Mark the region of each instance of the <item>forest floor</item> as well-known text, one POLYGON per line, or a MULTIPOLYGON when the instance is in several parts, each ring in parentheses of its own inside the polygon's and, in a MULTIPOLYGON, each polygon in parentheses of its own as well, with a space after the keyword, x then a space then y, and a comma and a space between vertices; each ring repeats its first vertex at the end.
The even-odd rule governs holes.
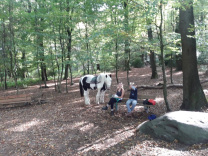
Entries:
MULTIPOLYGON (((208 144, 198 144, 190 146, 181 144, 177 142, 168 142, 149 137, 148 135, 136 134, 135 129, 138 125, 147 120, 148 115, 152 113, 160 116, 166 113, 166 108, 163 99, 163 93, 162 89, 139 89, 138 92, 142 94, 155 94, 157 103, 155 107, 151 108, 151 112, 147 114, 141 107, 137 106, 132 117, 125 117, 126 109, 125 105, 119 107, 120 111, 111 118, 109 111, 102 111, 101 108, 107 103, 99 105, 95 104, 95 99, 96 91, 90 91, 91 102, 91 106, 85 106, 83 97, 80 97, 78 83, 80 78, 74 78, 74 85, 68 87, 68 94, 65 90, 65 83, 63 80, 62 93, 58 93, 54 91, 54 84, 52 81, 48 82, 49 88, 43 89, 39 89, 39 85, 31 86, 25 89, 20 89, 19 93, 27 93, 36 96, 44 95, 48 102, 44 104, 12 108, 0 109, 0 156, 40 156, 49 155, 53 156, 84 155, 88 156, 93 155, 103 156, 107 155, 114 156, 126 155, 135 156, 167 156, 184 156, 195 155, 199 156, 208 154, 208 144)), ((158 71, 159 79, 150 79, 151 75, 151 71, 149 67, 132 69, 129 76, 130 81, 134 82, 138 85, 153 85, 158 83, 162 83, 162 75, 160 70, 158 71)), ((173 112, 179 110, 182 100, 182 88, 172 88, 168 90, 168 101, 173 112)), ((176 84, 182 83, 182 72, 173 71, 173 82, 176 84)), ((119 71, 119 80, 124 83, 125 88, 127 88, 126 76, 126 72, 119 71)), ((13 89, 5 91, 0 91, 0 96, 9 95, 13 95, 17 92, 13 89)), ((111 92, 115 92, 116 84, 115 73, 112 73, 113 77, 111 92)), ((208 97, 208 82, 202 85, 208 97)), ((200 79, 205 80, 207 76, 202 72, 200 72, 200 79)), ((105 102, 109 101, 109 95, 110 91, 106 91, 105 102)), ((170 73, 167 69, 167 82, 170 83, 170 73)), ((208 112, 208 110, 203 111, 208 112)))

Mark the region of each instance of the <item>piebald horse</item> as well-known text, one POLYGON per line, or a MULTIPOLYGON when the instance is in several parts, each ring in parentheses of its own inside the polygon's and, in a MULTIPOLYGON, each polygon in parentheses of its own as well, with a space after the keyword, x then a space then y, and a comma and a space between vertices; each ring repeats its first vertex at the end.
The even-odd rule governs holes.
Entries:
POLYGON ((89 94, 89 90, 98 90, 96 97, 96 102, 97 104, 104 103, 104 99, 105 91, 108 89, 110 89, 112 80, 111 75, 111 74, 102 73, 97 76, 91 75, 86 75, 80 78, 79 85, 80 89, 80 93, 83 98, 83 94, 84 96, 85 100, 85 104, 88 105, 90 104, 89 94))

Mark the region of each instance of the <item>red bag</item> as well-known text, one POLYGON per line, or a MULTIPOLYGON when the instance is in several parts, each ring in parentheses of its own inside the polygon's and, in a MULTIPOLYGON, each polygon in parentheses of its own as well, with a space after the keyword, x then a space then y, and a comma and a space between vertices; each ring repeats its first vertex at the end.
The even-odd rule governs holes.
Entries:
POLYGON ((149 102, 153 105, 157 104, 156 103, 156 101, 152 99, 149 99, 148 102, 149 102))

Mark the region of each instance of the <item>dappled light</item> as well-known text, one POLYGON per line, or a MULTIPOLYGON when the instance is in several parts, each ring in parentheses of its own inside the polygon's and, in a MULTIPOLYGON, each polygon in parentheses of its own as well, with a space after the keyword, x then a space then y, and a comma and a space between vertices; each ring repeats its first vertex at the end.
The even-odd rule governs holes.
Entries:
POLYGON ((21 132, 29 130, 29 129, 35 127, 33 126, 38 126, 44 124, 45 122, 46 121, 41 121, 37 119, 33 119, 33 120, 19 125, 8 129, 8 131, 19 132, 21 132))
POLYGON ((203 90, 206 96, 208 96, 208 90, 206 89, 204 90, 203 90))
POLYGON ((90 131, 92 129, 97 130, 95 129, 99 127, 95 127, 93 123, 89 123, 80 128, 81 131, 84 132, 90 131))
POLYGON ((84 146, 85 147, 81 147, 77 150, 83 152, 88 152, 90 150, 100 151, 105 150, 112 147, 113 146, 114 146, 119 143, 127 139, 133 135, 134 135, 134 131, 135 131, 133 127, 127 127, 129 128, 125 128, 125 131, 121 130, 116 131, 111 134, 109 134, 109 136, 102 138, 101 138, 97 141, 96 141, 92 144, 84 146), (128 134, 126 134, 126 131, 128 131, 128 134))
POLYGON ((154 100, 158 103, 156 104, 160 104, 165 100, 163 98, 157 98, 154 100))
POLYGON ((183 72, 181 71, 179 72, 173 73, 173 75, 178 76, 183 74, 183 72))
POLYGON ((1 0, 0 7, 0 143, 0 156, 169 156, 208 156, 208 40, 208 0, 88 0, 1 0), (186 122, 181 127, 175 116, 186 122), (193 117, 200 116, 193 113, 205 114, 195 121, 193 117), (183 114, 177 116, 177 111, 183 114), (196 125, 203 125, 200 127, 193 127, 196 125), (192 136, 189 141, 188 135, 192 136), (185 114, 189 112, 190 116, 185 114))
MULTIPOLYGON (((48 99, 45 104, 33 105, 9 109, 2 109, 0 113, 0 132, 1 142, 0 147, 3 151, 0 150, 0 155, 7 155, 8 151, 15 153, 14 155, 30 154, 31 155, 113 155, 145 155, 159 153, 182 154, 186 153, 190 154, 189 147, 185 147, 181 148, 177 141, 173 143, 168 143, 164 141, 156 140, 145 135, 135 133, 135 128, 141 123, 148 120, 148 115, 154 114, 158 117, 166 112, 166 108, 164 102, 162 89, 138 89, 138 94, 155 95, 156 106, 150 108, 150 112, 148 114, 140 103, 136 106, 134 111, 132 117, 127 117, 125 104, 119 106, 119 110, 112 118, 110 115, 110 110, 104 111, 100 109, 109 101, 109 95, 113 93, 117 84, 114 76, 113 78, 111 90, 106 92, 105 99, 105 104, 95 104, 96 91, 90 92, 91 105, 84 105, 84 97, 80 97, 78 83, 79 79, 74 80, 74 85, 68 87, 68 93, 65 92, 65 84, 63 81, 61 88, 62 93, 58 93, 54 91, 54 86, 52 81, 47 83, 50 84, 50 88, 39 89, 39 85, 32 86, 25 89, 20 90, 20 93, 29 93, 35 96, 43 95, 48 99)), ((150 74, 151 70, 148 68, 140 68, 132 70, 129 77, 131 82, 134 82, 139 85, 156 85, 160 82, 162 83, 161 79, 150 79, 150 74)), ((180 105, 182 102, 182 89, 173 88, 168 90, 168 97, 172 110, 179 110, 180 105)), ((129 88, 126 80, 126 71, 119 72, 119 74, 126 90, 129 88)), ((176 75, 173 73, 175 82, 181 82, 181 75, 176 75)), ((206 83, 204 91, 207 96, 206 83)), ((7 93, 10 94, 15 94, 15 91, 7 93)), ((130 94, 127 90, 125 94, 130 94)))
POLYGON ((72 125, 71 126, 72 129, 75 129, 85 124, 85 122, 83 121, 81 122, 77 122, 72 125))

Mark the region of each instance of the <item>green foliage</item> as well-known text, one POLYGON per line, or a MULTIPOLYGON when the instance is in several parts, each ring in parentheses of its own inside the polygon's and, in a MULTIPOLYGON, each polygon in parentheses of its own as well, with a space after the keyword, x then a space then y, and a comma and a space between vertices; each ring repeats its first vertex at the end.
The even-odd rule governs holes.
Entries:
MULTIPOLYGON (((27 88, 29 86, 34 85, 39 83, 39 79, 30 78, 26 78, 23 80, 18 80, 17 83, 19 88, 27 88)), ((15 82, 12 80, 8 80, 7 82, 8 88, 14 88, 15 86, 15 82)))
POLYGON ((131 66, 135 68, 140 68, 144 66, 144 62, 142 61, 140 57, 139 57, 135 58, 135 59, 131 61, 131 66))
POLYGON ((198 63, 201 64, 207 64, 208 62, 208 58, 206 53, 208 52, 201 52, 198 57, 198 63))
MULTIPOLYGON (((128 26, 127 28, 125 17, 124 1, 110 0, 106 0, 102 1, 98 0, 93 1, 91 0, 67 1, 57 0, 55 2, 51 0, 45 1, 20 1, 2 0, 0 7, 0 32, 1 36, 0 45, 0 62, 1 72, 7 70, 11 73, 17 71, 17 78, 22 78, 25 73, 30 77, 39 79, 38 70, 42 62, 46 67, 48 76, 54 76, 57 78, 60 73, 65 70, 65 67, 68 63, 72 69, 73 77, 82 73, 89 67, 91 73, 96 72, 91 69, 96 68, 96 64, 100 64, 101 71, 111 71, 116 69, 116 57, 117 55, 119 69, 124 69, 125 63, 127 58, 124 53, 125 43, 128 40, 130 44, 130 63, 132 67, 143 67, 143 61, 139 56, 141 53, 147 55, 151 48, 157 55, 159 51, 158 28, 158 24, 160 20, 158 7, 160 0, 140 0, 128 1, 128 26), (148 41, 147 29, 152 27, 153 37, 152 42, 148 41), (69 38, 68 30, 71 30, 71 38, 69 38), (69 47, 69 40, 71 40, 71 47, 69 47), (137 55, 137 51, 141 52, 137 55)), ((171 0, 164 0, 164 29, 163 33, 165 49, 166 62, 170 60, 170 53, 173 53, 174 59, 177 54, 181 52, 180 46, 180 35, 174 32, 177 24, 179 2, 171 0)), ((201 64, 207 59, 207 40, 208 36, 206 30, 207 20, 206 16, 208 11, 206 7, 208 2, 205 0, 195 1, 194 7, 195 13, 197 46, 198 50, 201 54, 198 59, 201 64)), ((12 83, 10 79, 7 83, 12 83)))

